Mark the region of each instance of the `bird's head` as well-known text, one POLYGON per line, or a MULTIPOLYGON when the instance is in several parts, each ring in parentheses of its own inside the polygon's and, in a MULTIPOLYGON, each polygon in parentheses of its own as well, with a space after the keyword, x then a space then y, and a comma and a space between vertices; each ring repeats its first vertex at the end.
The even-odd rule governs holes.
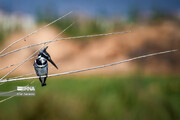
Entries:
POLYGON ((52 60, 49 54, 46 50, 47 50, 48 46, 46 47, 39 52, 38 56, 44 57, 46 59, 58 69, 58 68, 54 62, 52 60))

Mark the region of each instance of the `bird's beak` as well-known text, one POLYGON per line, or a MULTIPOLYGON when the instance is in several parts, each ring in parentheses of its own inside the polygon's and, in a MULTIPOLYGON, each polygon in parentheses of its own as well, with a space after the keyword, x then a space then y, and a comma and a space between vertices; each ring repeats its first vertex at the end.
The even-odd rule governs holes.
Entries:
POLYGON ((58 70, 58 68, 54 62, 50 59, 48 59, 49 63, 50 61, 52 65, 53 64, 58 70))
POLYGON ((43 49, 45 50, 49 47, 47 46, 43 49))

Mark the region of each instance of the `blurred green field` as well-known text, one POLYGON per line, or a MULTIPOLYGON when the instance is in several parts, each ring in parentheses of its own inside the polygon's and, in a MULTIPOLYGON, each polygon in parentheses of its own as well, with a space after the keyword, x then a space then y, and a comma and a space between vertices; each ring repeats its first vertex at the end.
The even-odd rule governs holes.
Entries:
MULTIPOLYGON (((47 80, 47 87, 41 87, 39 81, 37 80, 32 84, 36 89, 36 97, 15 97, 5 102, 0 104, 0 120, 6 119, 31 120, 59 119, 64 120, 121 120, 119 119, 127 120, 176 120, 180 119, 180 76, 144 76, 140 75, 122 76, 117 75, 111 76, 67 76, 52 78, 47 80)), ((16 89, 15 85, 25 85, 32 81, 30 80, 28 81, 10 82, 5 84, 1 86, 0 90, 11 89, 13 88, 16 89)), ((5 97, 1 97, 2 100, 5 97)))

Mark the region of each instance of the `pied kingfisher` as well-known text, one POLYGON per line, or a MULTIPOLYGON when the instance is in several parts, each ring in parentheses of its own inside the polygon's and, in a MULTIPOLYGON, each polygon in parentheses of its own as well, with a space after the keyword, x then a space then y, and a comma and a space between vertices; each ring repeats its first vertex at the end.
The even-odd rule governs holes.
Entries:
POLYGON ((47 47, 40 51, 38 55, 38 58, 35 60, 33 65, 36 72, 37 76, 39 76, 39 80, 40 80, 42 86, 46 86, 46 80, 48 73, 48 64, 47 60, 50 62, 58 69, 58 67, 56 65, 51 59, 50 55, 48 54, 46 50, 48 47, 47 45, 47 47), (44 76, 46 77, 43 77, 44 76))

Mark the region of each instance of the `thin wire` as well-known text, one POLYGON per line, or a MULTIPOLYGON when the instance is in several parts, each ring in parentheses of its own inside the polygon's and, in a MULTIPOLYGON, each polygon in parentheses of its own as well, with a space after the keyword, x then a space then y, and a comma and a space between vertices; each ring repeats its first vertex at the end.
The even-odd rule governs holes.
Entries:
POLYGON ((25 77, 28 76, 35 75, 35 73, 31 73, 23 75, 10 78, 5 79, 7 80, 14 79, 25 77))
POLYGON ((0 103, 2 103, 16 96, 17 95, 12 95, 14 96, 11 96, 7 98, 0 101, 0 103))
MULTIPOLYGON (((91 70, 102 68, 112 66, 119 64, 128 62, 139 59, 148 57, 157 55, 164 54, 172 52, 176 52, 178 50, 170 50, 166 51, 160 52, 144 55, 132 58, 117 62, 113 63, 100 66, 90 68, 78 70, 68 72, 55 74, 48 75, 48 77, 58 76, 63 75, 67 75, 69 74, 81 72, 91 70)), ((3 82, 7 82, 14 81, 23 80, 36 79, 40 77, 27 77, 25 78, 14 79, 8 80, 4 80, 0 81, 0 83, 3 82)), ((43 76, 41 77, 45 77, 47 76, 43 76)))
POLYGON ((0 97, 1 96, 5 94, 10 93, 17 91, 15 88, 14 90, 13 90, 6 92, 0 93, 0 97))
POLYGON ((68 13, 63 16, 62 16, 48 24, 32 32, 24 37, 17 40, 2 50, 0 53, 1 54, 7 49, 17 43, 23 40, 24 39, 29 37, 34 34, 47 27, 61 19, 68 15, 72 13, 72 11, 68 13))
POLYGON ((44 44, 58 41, 65 40, 75 39, 86 38, 96 37, 105 36, 112 35, 123 34, 131 32, 132 31, 127 31, 125 32, 116 32, 112 33, 100 34, 91 35, 81 36, 71 37, 63 38, 55 40, 48 41, 35 44, 26 46, 21 48, 16 49, 14 50, 1 55, 0 56, 1 57, 3 57, 7 55, 21 50, 33 47, 44 44))
MULTIPOLYGON (((14 66, 20 64, 22 61, 21 62, 13 64, 10 65, 2 68, 0 68, 0 71, 14 66)), ((33 57, 29 59, 30 60, 36 57, 36 56, 33 57)))

